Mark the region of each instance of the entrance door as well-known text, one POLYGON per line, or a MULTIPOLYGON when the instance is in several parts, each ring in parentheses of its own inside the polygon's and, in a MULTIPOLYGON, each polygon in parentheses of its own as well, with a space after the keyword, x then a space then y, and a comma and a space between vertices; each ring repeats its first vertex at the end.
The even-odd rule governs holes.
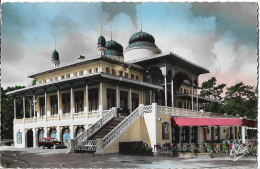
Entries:
POLYGON ((33 147, 33 131, 32 130, 28 130, 27 132, 27 136, 26 141, 27 139, 27 145, 25 146, 29 147, 33 147))
POLYGON ((179 127, 175 126, 173 127, 172 128, 172 143, 179 143, 179 127))

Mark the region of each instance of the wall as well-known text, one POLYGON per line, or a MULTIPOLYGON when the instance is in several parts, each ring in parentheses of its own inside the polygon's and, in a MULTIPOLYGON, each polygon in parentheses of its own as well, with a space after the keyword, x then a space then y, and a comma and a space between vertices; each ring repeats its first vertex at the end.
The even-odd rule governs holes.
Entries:
POLYGON ((146 124, 143 117, 141 117, 137 119, 135 123, 134 123, 118 138, 110 145, 106 148, 105 149, 104 153, 115 153, 119 152, 119 142, 123 142, 138 141, 142 141, 145 143, 147 143, 151 148, 151 145, 149 137, 147 130, 146 124))

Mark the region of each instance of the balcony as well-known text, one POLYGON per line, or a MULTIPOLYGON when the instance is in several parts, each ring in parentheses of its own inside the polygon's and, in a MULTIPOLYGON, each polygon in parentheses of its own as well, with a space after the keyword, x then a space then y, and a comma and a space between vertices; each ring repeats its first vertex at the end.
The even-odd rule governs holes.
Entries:
MULTIPOLYGON (((70 120, 76 119, 96 119, 100 117, 100 115, 99 111, 93 111, 91 112, 87 112, 89 113, 84 112, 78 113, 74 113, 60 114, 49 116, 31 117, 32 118, 15 119, 15 124, 19 124, 43 122, 54 122, 70 120)), ((102 114, 105 115, 107 111, 103 111, 102 114)))

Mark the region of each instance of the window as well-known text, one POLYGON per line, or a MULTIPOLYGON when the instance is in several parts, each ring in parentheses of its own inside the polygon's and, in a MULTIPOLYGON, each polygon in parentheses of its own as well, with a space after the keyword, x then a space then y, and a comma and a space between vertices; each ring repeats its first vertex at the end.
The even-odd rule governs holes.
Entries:
POLYGON ((70 93, 64 93, 66 94, 62 94, 62 112, 63 114, 71 112, 70 111, 70 93))
POLYGON ((137 74, 136 76, 136 80, 139 80, 139 76, 137 74))
POLYGON ((109 109, 116 106, 116 90, 115 89, 111 89, 107 88, 107 107, 108 105, 107 109, 109 109))
POLYGON ((165 122, 163 123, 162 124, 162 139, 165 139, 163 140, 168 139, 169 139, 169 123, 165 122))
POLYGON ((119 71, 119 76, 123 77, 123 71, 119 71))
POLYGON ((40 116, 44 116, 45 114, 45 98, 43 97, 42 96, 39 100, 40 114, 40 116))
POLYGON ((51 115, 59 114, 58 113, 58 108, 57 99, 57 95, 53 96, 50 96, 50 100, 51 110, 51 115))
POLYGON ((128 78, 128 73, 125 72, 125 78, 128 78))
POLYGON ((131 74, 131 79, 134 79, 134 74, 131 74))
POLYGON ((89 69, 89 73, 91 74, 92 73, 92 69, 89 69))
POLYGON ((84 91, 82 90, 83 91, 78 91, 74 92, 74 96, 75 108, 75 113, 83 112, 84 110, 84 91))
POLYGON ((115 75, 116 75, 116 73, 115 69, 112 69, 112 74, 115 75))
POLYGON ((17 144, 22 144, 22 132, 18 132, 17 135, 17 144))
POLYGON ((110 68, 106 67, 106 73, 110 74, 110 68))
POLYGON ((96 88, 92 89, 89 89, 89 97, 88 95, 89 99, 89 111, 98 110, 99 100, 99 98, 98 89, 96 88))
POLYGON ((66 77, 63 75, 62 74, 61 79, 64 79, 66 77))
POLYGON ((98 66, 96 69, 96 72, 98 72, 98 66))
POLYGON ((81 70, 79 75, 83 75, 85 73, 82 71, 81 70))

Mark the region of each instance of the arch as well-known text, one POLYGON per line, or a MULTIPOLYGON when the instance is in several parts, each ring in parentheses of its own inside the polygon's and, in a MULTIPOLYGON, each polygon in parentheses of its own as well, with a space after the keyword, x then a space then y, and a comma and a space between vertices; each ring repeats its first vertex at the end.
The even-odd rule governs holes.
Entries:
POLYGON ((62 143, 63 141, 65 145, 68 146, 69 145, 69 141, 71 137, 71 129, 70 131, 69 127, 64 127, 62 130, 62 138, 61 136, 62 143))
POLYGON ((28 129, 26 133, 26 147, 33 147, 33 133, 32 129, 28 129))
POLYGON ((39 143, 40 139, 44 137, 44 133, 45 133, 44 129, 42 129, 40 128, 37 133, 38 136, 37 137, 38 140, 37 141, 39 146, 39 143))
POLYGON ((55 127, 52 128, 51 127, 48 133, 48 137, 58 138, 57 137, 57 131, 55 127))
POLYGON ((183 81, 187 81, 188 83, 192 84, 192 80, 189 75, 188 76, 185 72, 179 71, 181 72, 175 73, 174 79, 176 88, 176 90, 180 88, 180 87, 183 82, 183 81))
POLYGON ((83 126, 77 126, 75 133, 76 133, 76 137, 77 137, 86 130, 85 129, 83 126))

